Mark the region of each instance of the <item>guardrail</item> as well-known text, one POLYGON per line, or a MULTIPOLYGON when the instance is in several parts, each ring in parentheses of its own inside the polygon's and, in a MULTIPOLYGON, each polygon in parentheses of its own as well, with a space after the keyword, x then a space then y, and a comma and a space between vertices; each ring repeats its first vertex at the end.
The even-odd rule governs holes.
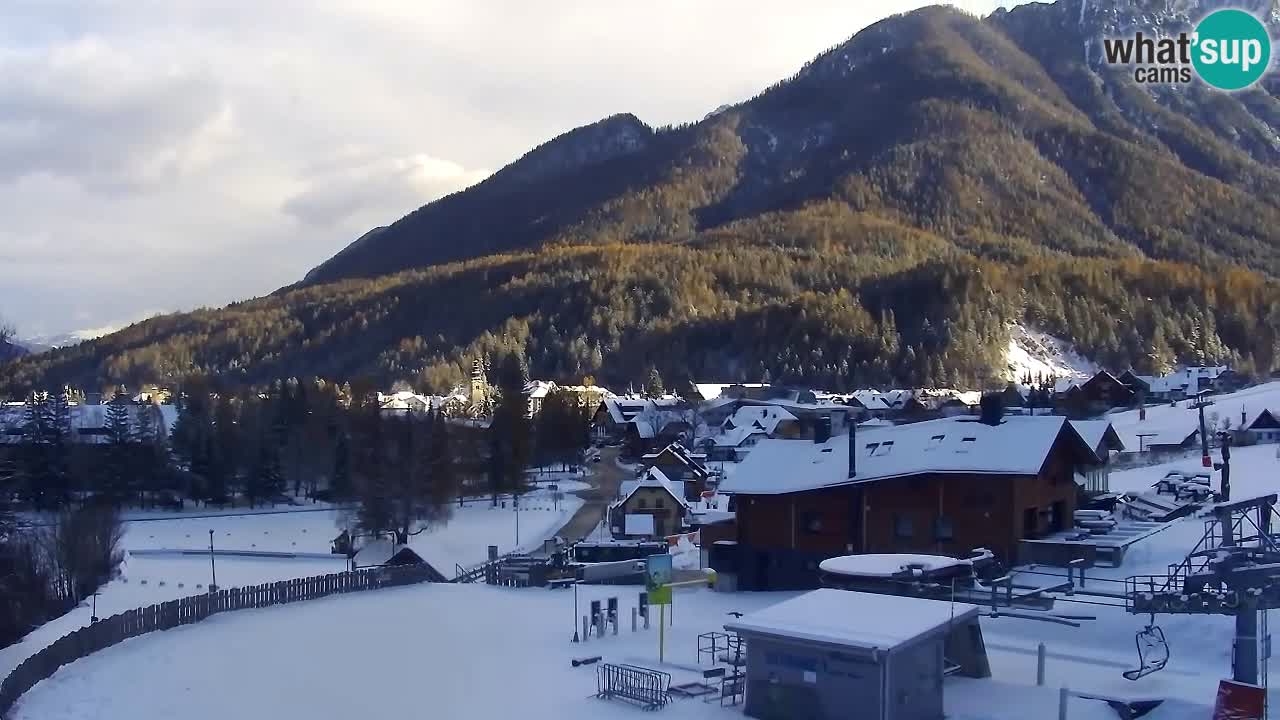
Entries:
POLYGON ((131 638, 155 631, 168 629, 198 622, 214 614, 321 598, 329 595, 430 582, 445 582, 444 577, 429 564, 376 568, 283 581, 242 588, 236 588, 183 598, 121 613, 71 632, 24 660, 0 684, 0 716, 6 715, 24 694, 39 682, 50 677, 62 666, 131 638))

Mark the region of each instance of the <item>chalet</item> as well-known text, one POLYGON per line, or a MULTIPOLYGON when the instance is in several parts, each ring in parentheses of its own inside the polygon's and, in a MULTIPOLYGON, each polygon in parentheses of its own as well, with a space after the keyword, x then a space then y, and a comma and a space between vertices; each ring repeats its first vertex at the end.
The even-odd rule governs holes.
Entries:
POLYGON ((1087 494, 1100 494, 1109 492, 1110 460, 1112 451, 1119 452, 1125 450, 1125 445, 1111 423, 1105 420, 1071 420, 1070 425, 1093 452, 1096 463, 1080 467, 1076 480, 1087 494))
POLYGON ((673 397, 653 400, 649 400, 642 410, 632 416, 625 430, 624 439, 627 454, 633 457, 640 457, 656 448, 660 448, 677 441, 693 439, 697 414, 680 400, 673 397))
POLYGON ((601 401, 593 418, 592 429, 593 436, 598 440, 606 440, 619 441, 625 436, 628 426, 634 417, 644 410, 648 401, 643 399, 625 398, 606 398, 601 401))
POLYGON ((402 391, 386 395, 378 393, 377 400, 381 412, 385 415, 416 415, 428 413, 442 405, 444 399, 418 394, 411 391, 402 391))
POLYGON ((1274 412, 1268 409, 1264 409, 1251 421, 1246 424, 1243 429, 1248 435, 1249 442, 1257 443, 1280 443, 1280 412, 1274 412))
POLYGON ((701 446, 705 448, 709 460, 724 462, 740 462, 751 448, 761 440, 769 437, 762 427, 754 425, 738 427, 704 439, 701 446))
POLYGON ((641 458, 641 464, 645 469, 656 468, 669 480, 683 484, 684 490, 683 497, 688 501, 697 501, 707 489, 707 481, 710 474, 703 464, 707 457, 700 453, 692 453, 677 443, 671 443, 658 452, 646 455, 641 458))
POLYGON ((1086 417, 1098 415, 1110 409, 1120 407, 1128 407, 1134 404, 1136 397, 1134 391, 1108 372, 1100 371, 1084 382, 1073 379, 1059 380, 1054 389, 1055 404, 1060 412, 1073 417, 1086 417))
POLYGON ((1151 384, 1155 380, 1154 376, 1139 375, 1133 369, 1129 369, 1117 376, 1118 380, 1132 391, 1137 397, 1149 397, 1151 390, 1151 384))
POLYGON ((622 483, 622 497, 609 507, 608 515, 611 533, 616 539, 659 538, 683 531, 689 506, 680 482, 669 479, 660 469, 650 467, 639 479, 622 483))
POLYGON ((555 390, 557 386, 554 382, 534 380, 526 384, 524 390, 525 394, 528 399, 528 414, 530 418, 538 414, 541 410, 543 402, 550 393, 555 390))
POLYGON ((739 588, 749 590, 811 587, 817 583, 817 565, 825 558, 854 553, 919 553, 965 556, 975 548, 986 548, 1008 563, 1015 560, 1020 539, 1041 537, 1071 527, 1079 490, 1076 478, 1099 464, 1097 447, 1107 446, 1107 431, 1091 446, 1098 433, 1091 427, 1089 442, 1065 419, 1058 416, 964 417, 861 430, 816 442, 764 439, 720 487, 735 498, 737 544, 726 547, 716 570, 735 574, 739 588))
POLYGON ((1147 452, 1157 455, 1163 454, 1174 455, 1181 454, 1191 451, 1199 445, 1200 437, 1199 429, 1188 424, 1180 429, 1173 429, 1164 431, 1145 439, 1144 445, 1147 452))
POLYGON ((845 404, 858 410, 861 417, 868 418, 882 418, 891 413, 893 408, 881 392, 873 390, 858 390, 844 397, 845 404))

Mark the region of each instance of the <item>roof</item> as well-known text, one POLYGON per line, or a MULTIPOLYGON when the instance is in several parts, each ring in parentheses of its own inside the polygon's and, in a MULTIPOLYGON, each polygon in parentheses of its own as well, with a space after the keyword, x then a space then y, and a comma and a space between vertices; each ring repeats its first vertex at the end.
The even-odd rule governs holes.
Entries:
POLYGON ((855 399, 865 408, 869 410, 886 410, 891 409, 890 403, 879 391, 871 390, 860 390, 852 392, 851 397, 855 399))
POLYGON ((618 424, 623 424, 630 421, 634 416, 645 408, 647 401, 640 399, 630 399, 611 397, 606 397, 602 402, 612 421, 618 424))
POLYGON ((836 435, 823 444, 805 439, 766 439, 759 441, 730 475, 720 482, 719 491, 732 494, 779 494, 816 489, 850 482, 848 475, 848 440, 846 435, 836 435))
POLYGON ((726 427, 739 428, 754 426, 769 434, 773 434, 779 424, 788 421, 797 421, 797 417, 783 407, 768 405, 745 405, 740 407, 729 417, 723 423, 726 427))
POLYGON ((797 639, 865 649, 892 650, 945 628, 955 622, 965 621, 978 615, 978 608, 971 604, 831 589, 818 589, 745 616, 724 626, 726 630, 797 639))
POLYGON ((1280 421, 1280 411, 1273 411, 1269 409, 1263 409, 1251 420, 1246 424, 1244 429, 1268 428, 1275 427, 1280 421))
MULTIPOLYGON (((69 438, 71 442, 97 444, 109 442, 107 434, 109 404, 76 404, 68 406, 69 438)), ((125 403, 126 417, 130 432, 134 432, 139 426, 139 417, 144 413, 151 413, 151 418, 156 432, 168 435, 177 421, 177 408, 172 405, 157 405, 149 403, 136 404, 130 401, 125 403)), ((13 444, 20 443, 22 431, 27 421, 26 404, 12 403, 0 407, 0 443, 13 444)))
POLYGON ((622 494, 621 500, 614 505, 626 503, 639 488, 660 488, 666 490, 682 506, 687 508, 687 503, 685 499, 683 489, 677 490, 676 484, 657 468, 649 467, 643 476, 634 481, 624 481, 623 486, 625 490, 622 494))
MULTIPOLYGON (((1038 475, 1067 421, 1061 416, 1005 416, 999 425, 987 425, 974 418, 946 418, 911 424, 863 429, 856 434, 856 476, 848 478, 848 435, 838 435, 824 443, 801 440, 762 440, 719 487, 723 492, 741 494, 782 494, 838 485, 933 473, 1038 475)), ((1073 432, 1069 434, 1083 445, 1080 436, 1073 432)), ((1091 456, 1095 453, 1091 447, 1085 449, 1091 456)))
POLYGON ((1097 454, 1099 460, 1105 460, 1110 450, 1124 450, 1125 446, 1109 420, 1070 420, 1070 425, 1087 445, 1097 454))
POLYGON ((862 554, 836 557, 822 561, 819 566, 820 570, 831 574, 864 577, 891 577, 908 571, 915 566, 925 571, 934 571, 963 566, 972 566, 972 561, 945 556, 908 554, 862 554))
POLYGON ((411 557, 402 558, 402 560, 415 559, 414 562, 422 562, 421 557, 407 545, 398 545, 385 538, 377 538, 365 543, 352 559, 356 567, 364 567, 382 565, 386 564, 401 553, 409 553, 411 557))
POLYGON ((713 442, 716 447, 738 447, 750 437, 754 435, 759 435, 764 436, 768 434, 761 428, 755 425, 748 425, 750 426, 737 427, 712 437, 713 442))
POLYGON ((531 399, 544 399, 556 386, 554 382, 534 380, 526 384, 524 389, 527 396, 531 399))
POLYGON ((770 386, 762 383, 695 383, 694 387, 705 401, 713 400, 719 397, 726 388, 732 387, 755 388, 764 388, 770 386))

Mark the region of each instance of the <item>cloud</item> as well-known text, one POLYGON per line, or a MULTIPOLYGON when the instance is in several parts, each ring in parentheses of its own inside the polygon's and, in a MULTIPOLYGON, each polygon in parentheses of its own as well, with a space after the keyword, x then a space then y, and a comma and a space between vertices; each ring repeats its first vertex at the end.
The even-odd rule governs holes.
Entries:
MULTIPOLYGON (((656 0, 640 3, 401 0, 290 0, 230 4, 204 0, 6 0, 0 25, 0 293, 0 311, 30 334, 108 325, 151 308, 182 309, 258 296, 290 283, 375 225, 387 224, 425 202, 470 185, 554 135, 614 113, 631 112, 654 125, 695 120, 722 104, 744 100, 878 18, 924 5, 930 0, 896 0, 879 3, 813 0, 782 12, 763 0, 656 0)), ((962 0, 966 10, 986 12, 996 0, 962 0)))
POLYGON ((312 225, 329 225, 346 220, 357 214, 379 213, 383 224, 431 201, 479 182, 490 174, 488 170, 468 170, 457 163, 422 154, 407 157, 369 160, 340 166, 316 174, 305 189, 287 200, 282 207, 285 212, 304 223, 312 225))

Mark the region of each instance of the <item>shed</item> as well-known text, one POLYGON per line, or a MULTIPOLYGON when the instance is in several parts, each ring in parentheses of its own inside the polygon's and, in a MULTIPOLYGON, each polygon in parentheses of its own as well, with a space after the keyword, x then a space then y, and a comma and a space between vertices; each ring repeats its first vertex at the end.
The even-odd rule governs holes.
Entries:
POLYGON ((745 616, 724 626, 747 640, 747 677, 746 714, 759 719, 781 717, 820 720, 848 717, 850 708, 861 708, 859 716, 868 720, 943 720, 943 678, 954 671, 977 677, 989 676, 976 605, 830 589, 819 589, 745 616))

